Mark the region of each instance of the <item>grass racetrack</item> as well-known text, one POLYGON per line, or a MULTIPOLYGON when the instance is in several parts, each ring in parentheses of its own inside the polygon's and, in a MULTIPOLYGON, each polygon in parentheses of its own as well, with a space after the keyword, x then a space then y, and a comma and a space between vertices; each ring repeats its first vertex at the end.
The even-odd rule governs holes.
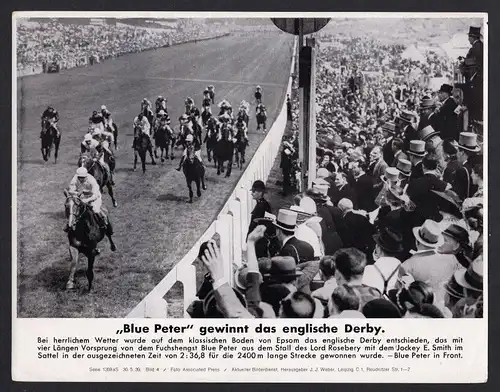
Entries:
MULTIPOLYGON (((293 38, 288 34, 268 33, 245 38, 233 36, 127 55, 89 67, 65 70, 58 74, 45 74, 17 79, 17 148, 17 284, 18 288, 17 307, 19 317, 124 317, 170 270, 185 254, 215 218, 233 189, 241 173, 235 165, 230 178, 217 175, 213 166, 206 161, 206 148, 202 146, 202 155, 207 166, 207 190, 191 204, 187 204, 188 194, 183 173, 175 171, 182 151, 175 151, 176 160, 153 166, 148 163, 146 175, 139 169, 133 173, 132 120, 139 113, 141 100, 146 97, 153 102, 159 94, 168 98, 169 114, 177 132, 178 118, 183 112, 185 98, 190 95, 201 110, 202 91, 208 83, 215 86, 217 104, 224 98, 230 101, 235 110, 243 99, 252 104, 247 155, 248 162, 265 135, 256 131, 254 89, 257 84, 262 85, 264 102, 268 110, 268 128, 273 123, 283 102, 290 66, 293 38), (87 130, 89 116, 103 104, 107 106, 119 128, 115 193, 119 208, 113 208, 108 193, 103 193, 103 202, 108 210, 115 229, 114 239, 118 249, 115 253, 110 251, 107 238, 100 243, 101 254, 96 258, 94 288, 87 294, 86 259, 81 254, 73 291, 66 291, 65 286, 69 271, 69 256, 67 236, 62 230, 65 224, 63 191, 75 173, 82 139, 87 130), (59 110, 62 138, 58 162, 43 162, 40 150, 40 115, 49 104, 59 110)), ((211 107, 214 115, 219 108, 211 107)))

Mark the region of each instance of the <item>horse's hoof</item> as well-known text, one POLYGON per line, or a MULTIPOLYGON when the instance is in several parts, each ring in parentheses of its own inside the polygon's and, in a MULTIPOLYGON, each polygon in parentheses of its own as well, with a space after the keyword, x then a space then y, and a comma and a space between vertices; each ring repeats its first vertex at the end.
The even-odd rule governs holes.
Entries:
POLYGON ((117 250, 116 245, 115 244, 111 244, 111 251, 114 252, 117 250))
POLYGON ((164 158, 161 158, 161 163, 164 163, 165 162, 164 158))
POLYGON ((114 207, 116 208, 118 205, 116 201, 114 201, 113 204, 114 207))
POLYGON ((156 165, 156 162, 154 161, 152 161, 152 165, 156 165))
POLYGON ((66 289, 69 290, 75 289, 74 288, 74 282, 72 281, 68 281, 66 285, 66 289))
POLYGON ((193 201, 191 200, 193 199, 189 199, 188 203, 192 204, 193 201))
POLYGON ((135 172, 137 170, 134 166, 133 171, 135 172))
POLYGON ((200 197, 201 197, 201 191, 199 192, 197 192, 197 196, 200 197))
POLYGON ((202 187, 203 190, 206 190, 207 188, 204 184, 202 187))

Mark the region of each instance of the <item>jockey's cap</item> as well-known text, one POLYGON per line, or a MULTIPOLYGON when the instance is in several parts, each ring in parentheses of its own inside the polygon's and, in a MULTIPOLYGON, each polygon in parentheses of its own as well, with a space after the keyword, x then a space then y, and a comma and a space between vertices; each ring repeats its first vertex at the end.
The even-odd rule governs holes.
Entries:
POLYGON ((181 121, 185 120, 183 121, 185 121, 189 119, 189 117, 185 114, 184 114, 180 116, 179 119, 181 121))
POLYGON ((86 141, 90 141, 92 140, 92 136, 88 133, 86 135, 85 133, 84 140, 86 141))
POLYGON ((164 110, 160 110, 158 113, 158 116, 162 116, 165 115, 165 111, 164 110))
POLYGON ((77 177, 83 178, 88 176, 88 172, 86 168, 82 167, 79 167, 76 172, 77 177))
POLYGON ((50 106, 47 108, 47 110, 52 111, 54 110, 54 108, 50 106))
POLYGON ((144 98, 142 102, 144 103, 148 103, 148 99, 146 98, 144 98))
POLYGON ((185 101, 185 103, 189 104, 195 102, 191 99, 193 98, 187 97, 185 101))
POLYGON ((186 137, 186 142, 193 142, 193 136, 192 134, 188 134, 186 137))
POLYGON ((257 89, 261 89, 261 86, 259 85, 255 88, 257 89))
POLYGON ((107 110, 106 106, 104 105, 102 105, 101 108, 101 110, 107 110))
POLYGON ((157 99, 160 100, 164 99, 165 98, 161 95, 159 95, 157 99))
POLYGON ((93 111, 92 115, 95 116, 99 113, 97 111, 93 111))

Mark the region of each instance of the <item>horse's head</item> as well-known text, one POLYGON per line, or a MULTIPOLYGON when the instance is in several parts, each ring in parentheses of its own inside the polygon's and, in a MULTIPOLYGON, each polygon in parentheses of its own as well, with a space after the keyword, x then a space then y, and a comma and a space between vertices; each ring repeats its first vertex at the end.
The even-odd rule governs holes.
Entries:
POLYGON ((79 162, 79 166, 84 167, 85 167, 88 171, 93 162, 93 158, 90 153, 86 152, 86 153, 81 154, 79 162))
POLYGON ((66 199, 65 208, 66 216, 68 220, 68 225, 70 230, 74 231, 78 222, 84 217, 88 211, 89 207, 87 204, 83 203, 78 195, 65 191, 66 199))

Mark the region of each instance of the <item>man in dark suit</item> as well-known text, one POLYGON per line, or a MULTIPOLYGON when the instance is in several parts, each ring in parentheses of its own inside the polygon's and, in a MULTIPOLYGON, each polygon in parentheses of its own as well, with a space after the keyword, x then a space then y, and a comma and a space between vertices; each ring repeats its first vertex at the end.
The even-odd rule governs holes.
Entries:
POLYGON ((427 154, 425 147, 425 142, 420 140, 414 140, 410 142, 410 147, 408 151, 407 151, 409 155, 410 161, 412 165, 412 169, 410 179, 412 181, 423 176, 422 160, 427 154))
POLYGON ((293 159, 295 154, 295 150, 292 144, 287 140, 283 142, 280 167, 282 169, 283 179, 283 188, 282 195, 286 196, 291 190, 291 179, 292 173, 293 159))
POLYGON ((458 146, 459 150, 457 156, 460 166, 456 169, 454 181, 452 185, 454 190, 462 201, 469 197, 473 196, 477 189, 477 186, 473 183, 471 175, 472 173, 472 168, 478 161, 482 161, 482 155, 478 155, 480 148, 477 144, 477 135, 473 133, 465 132, 460 134, 458 146))
POLYGON ((481 38, 481 28, 479 27, 470 26, 468 35, 469 43, 472 45, 467 54, 465 59, 474 59, 477 63, 478 68, 478 72, 482 75, 483 65, 483 54, 484 52, 483 43, 480 38, 481 38))
POLYGON ((434 115, 434 110, 435 112, 436 105, 433 99, 428 97, 424 97, 419 107, 419 111, 420 117, 417 129, 418 132, 430 124, 436 130, 436 123, 434 115))
POLYGON ((267 200, 263 197, 266 190, 264 182, 260 180, 258 180, 253 183, 251 191, 252 197, 256 202, 256 206, 251 213, 251 221, 249 227, 248 233, 251 233, 257 225, 256 219, 264 217, 266 212, 271 213, 271 207, 267 200))
POLYGON ((354 203, 356 200, 356 195, 354 189, 349 185, 345 174, 341 172, 336 172, 334 179, 334 186, 331 186, 328 191, 328 195, 333 205, 336 206, 341 199, 345 198, 350 199, 354 203))
POLYGON ((400 114, 396 119, 396 126, 399 131, 400 136, 403 138, 405 149, 409 149, 410 141, 419 139, 418 134, 416 128, 416 119, 415 115, 411 112, 407 110, 402 110, 400 114))
POLYGON ((460 165, 457 159, 457 155, 458 151, 454 144, 447 140, 445 140, 442 145, 443 149, 444 156, 446 163, 446 167, 443 174, 442 179, 449 184, 453 184, 455 176, 456 171, 460 165))
POLYGON ((371 212, 377 208, 375 201, 376 196, 375 183, 374 178, 365 172, 365 165, 361 155, 361 154, 356 152, 351 155, 352 160, 350 164, 350 168, 353 179, 353 186, 356 196, 356 203, 358 208, 367 212, 371 212))
POLYGON ((384 137, 386 141, 382 149, 382 155, 385 162, 389 165, 393 162, 395 157, 392 145, 392 141, 394 140, 394 136, 396 132, 396 125, 392 122, 387 122, 382 125, 382 132, 384 137))
POLYGON ((284 209, 280 209, 274 225, 276 228, 276 233, 278 238, 282 245, 279 256, 292 256, 297 264, 304 262, 314 260, 314 250, 312 246, 306 242, 300 240, 295 237, 294 233, 297 227, 297 213, 294 211, 284 209))
POLYGON ((342 199, 339 203, 339 207, 343 214, 343 226, 339 230, 339 234, 345 248, 353 247, 358 249, 364 253, 369 261, 373 262, 372 254, 375 247, 375 243, 373 236, 376 232, 375 227, 370 222, 368 218, 360 213, 353 210, 353 205, 351 201, 347 199, 342 199))
POLYGON ((432 191, 443 192, 448 189, 451 189, 451 185, 446 183, 439 178, 437 171, 437 161, 426 156, 422 161, 423 176, 419 178, 412 180, 409 185, 407 193, 411 200, 415 203, 416 207, 414 213, 418 217, 417 222, 422 223, 427 219, 439 220, 440 216, 438 207, 437 196, 432 191))
POLYGON ((433 117, 434 119, 434 123, 433 128, 440 132, 440 137, 444 140, 458 140, 458 136, 457 115, 455 111, 458 105, 452 97, 453 86, 447 84, 443 84, 438 92, 439 99, 442 103, 441 107, 436 111, 433 117))

